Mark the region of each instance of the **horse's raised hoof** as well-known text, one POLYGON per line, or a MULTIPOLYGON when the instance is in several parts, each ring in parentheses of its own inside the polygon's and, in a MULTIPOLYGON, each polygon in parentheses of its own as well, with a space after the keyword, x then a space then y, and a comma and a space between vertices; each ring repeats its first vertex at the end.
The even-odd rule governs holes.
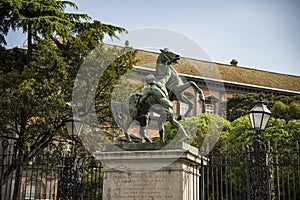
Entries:
POLYGON ((201 94, 200 93, 199 97, 204 103, 205 101, 205 96, 201 94))

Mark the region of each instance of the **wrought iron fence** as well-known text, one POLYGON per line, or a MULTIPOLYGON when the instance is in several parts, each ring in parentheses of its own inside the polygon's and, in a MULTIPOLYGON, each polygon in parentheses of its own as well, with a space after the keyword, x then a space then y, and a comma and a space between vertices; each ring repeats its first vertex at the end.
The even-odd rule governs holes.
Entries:
POLYGON ((43 152, 30 161, 23 163, 8 147, 0 149, 0 183, 1 187, 0 200, 27 200, 31 199, 56 200, 60 199, 63 200, 83 200, 81 199, 97 200, 102 199, 102 168, 101 164, 94 160, 89 158, 81 158, 81 160, 75 157, 49 154, 43 152), (16 176, 16 171, 18 168, 21 172, 19 177, 16 176))
POLYGON ((201 199, 218 199, 222 200, 228 199, 232 200, 236 199, 240 200, 243 199, 247 199, 247 173, 245 173, 246 165, 246 155, 234 152, 227 152, 225 148, 225 150, 216 150, 207 155, 208 161, 207 165, 203 165, 201 168, 200 182, 201 188, 201 199))
MULTIPOLYGON (((208 161, 207 165, 202 165, 200 169, 200 191, 199 195, 201 200, 241 200, 252 199, 251 192, 258 185, 265 181, 267 186, 265 189, 268 195, 267 200, 300 200, 300 156, 299 143, 297 142, 294 146, 278 145, 269 146, 264 152, 259 152, 264 159, 260 164, 254 163, 252 161, 257 152, 250 148, 243 148, 238 151, 230 150, 225 147, 213 150, 207 157, 208 161), (266 176, 261 182, 257 181, 253 183, 253 177, 261 178, 261 169, 266 169, 266 176)), ((33 199, 56 200, 61 199, 66 200, 71 199, 82 200, 98 200, 102 199, 102 166, 98 161, 84 157, 79 158, 43 153, 40 154, 30 161, 22 163, 16 154, 7 147, 0 149, 0 179, 1 191, 0 196, 1 200, 33 199), (21 177, 16 177, 16 169, 20 169, 21 173, 21 177), (19 180, 19 186, 16 190, 16 180, 19 180)))
POLYGON ((229 150, 225 147, 220 149, 214 150, 207 155, 208 161, 207 165, 201 166, 200 187, 200 200, 231 200, 262 199, 260 198, 271 200, 300 200, 300 156, 299 143, 297 142, 292 146, 283 145, 280 147, 273 145, 272 149, 269 145, 264 152, 256 152, 249 148, 243 148, 237 151, 233 150, 229 150), (253 157, 258 156, 262 158, 261 163, 253 163, 253 157), (266 197, 259 197, 262 193, 266 193, 266 197), (253 189, 255 194, 253 197, 253 189))

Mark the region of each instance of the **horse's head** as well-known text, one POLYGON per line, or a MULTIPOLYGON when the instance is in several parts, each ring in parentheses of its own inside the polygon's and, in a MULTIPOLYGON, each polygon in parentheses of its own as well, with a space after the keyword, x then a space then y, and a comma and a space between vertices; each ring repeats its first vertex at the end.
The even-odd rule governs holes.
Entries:
POLYGON ((161 52, 158 58, 157 62, 163 63, 167 63, 165 64, 169 65, 174 63, 178 63, 178 61, 180 58, 180 56, 179 55, 174 53, 170 51, 166 48, 164 50, 160 49, 161 52))

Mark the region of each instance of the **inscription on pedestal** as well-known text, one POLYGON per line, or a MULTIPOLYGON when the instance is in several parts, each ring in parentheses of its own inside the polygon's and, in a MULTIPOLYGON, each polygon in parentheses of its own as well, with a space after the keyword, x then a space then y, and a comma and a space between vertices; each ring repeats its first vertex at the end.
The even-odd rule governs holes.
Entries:
POLYGON ((101 152, 95 153, 96 158, 100 160, 104 163, 103 190, 103 200, 199 200, 199 166, 207 163, 206 160, 200 157, 197 151, 194 151, 192 147, 187 144, 182 143, 168 144, 168 149, 152 150, 150 149, 154 146, 148 145, 143 147, 133 144, 119 145, 116 149, 116 145, 111 145, 107 147, 105 152, 101 152))
POLYGON ((109 200, 119 200, 123 199, 130 200, 166 200, 176 199, 176 193, 181 192, 177 190, 180 188, 175 186, 178 184, 178 179, 173 174, 172 178, 167 172, 153 172, 145 174, 141 173, 134 173, 112 172, 108 172, 104 178, 106 181, 105 187, 103 191, 107 191, 104 195, 104 199, 109 200))

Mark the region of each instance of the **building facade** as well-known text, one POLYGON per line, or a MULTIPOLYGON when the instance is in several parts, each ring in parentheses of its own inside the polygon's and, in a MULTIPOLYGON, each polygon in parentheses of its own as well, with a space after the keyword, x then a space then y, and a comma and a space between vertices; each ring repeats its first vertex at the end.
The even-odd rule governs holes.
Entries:
MULTIPOLYGON (((205 102, 200 101, 195 91, 191 88, 186 90, 186 94, 194 103, 194 107, 192 115, 197 115, 201 113, 211 113, 220 115, 225 117, 226 115, 224 107, 228 99, 232 98, 233 94, 242 94, 257 93, 272 94, 275 96, 283 95, 290 96, 300 95, 300 76, 289 75, 265 71, 238 66, 237 61, 233 59, 229 64, 223 64, 198 60, 186 58, 181 58, 178 64, 173 65, 184 81, 194 81, 203 91, 206 98, 205 102)), ((142 83, 145 76, 155 72, 156 61, 158 54, 156 53, 139 50, 137 54, 139 61, 138 66, 135 67, 138 81, 142 83)), ((179 102, 174 102, 174 112, 177 114, 182 114, 187 109, 185 105, 179 102)))
MULTIPOLYGON (((237 66, 237 60, 232 60, 231 64, 223 64, 198 60, 186 58, 181 58, 178 64, 172 65, 182 78, 183 82, 192 81, 196 83, 203 91, 206 101, 204 102, 200 100, 195 90, 191 87, 186 90, 185 94, 194 104, 194 106, 190 116, 195 116, 203 113, 216 114, 226 118, 226 102, 236 94, 244 94, 257 93, 272 94, 275 96, 283 95, 290 96, 300 95, 300 76, 296 76, 265 71, 237 66)), ((144 79, 149 74, 155 74, 156 61, 158 54, 141 50, 138 50, 137 57, 139 61, 137 66, 134 67, 134 78, 130 77, 129 80, 132 84, 146 85, 144 79)), ((181 102, 173 101, 174 109, 174 113, 177 115, 183 115, 187 109, 187 105, 181 102)), ((155 128, 155 120, 152 120, 149 127, 150 135, 151 137, 151 128, 155 128)), ((151 117, 155 118, 156 114, 152 112, 151 117)), ((138 130, 132 130, 132 132, 138 132, 138 130)), ((139 127, 137 123, 137 125, 134 129, 139 127)))

